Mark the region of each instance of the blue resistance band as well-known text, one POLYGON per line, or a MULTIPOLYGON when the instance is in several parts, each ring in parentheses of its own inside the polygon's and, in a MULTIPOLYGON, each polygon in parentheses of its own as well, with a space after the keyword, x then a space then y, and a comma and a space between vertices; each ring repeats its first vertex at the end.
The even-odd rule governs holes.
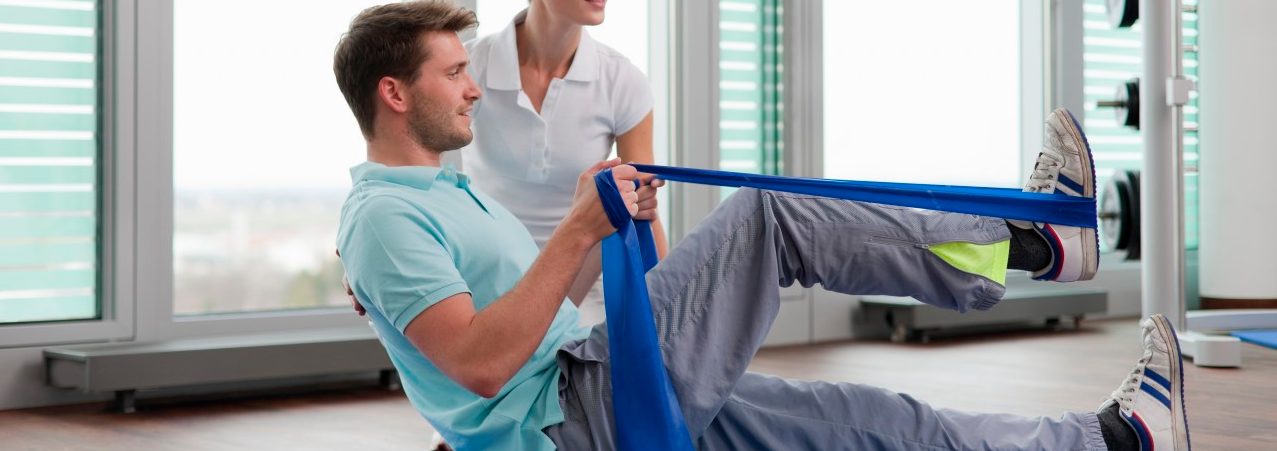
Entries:
MULTIPOLYGON (((614 417, 618 448, 622 450, 693 450, 691 438, 664 364, 645 280, 645 273, 657 264, 657 257, 649 221, 632 221, 609 169, 596 174, 595 182, 604 209, 617 232, 603 240, 603 278, 611 368, 614 417)), ((733 187, 749 187, 876 203, 1091 228, 1097 227, 1095 199, 1054 194, 1028 193, 1013 189, 795 178, 649 165, 632 164, 641 172, 657 175, 664 180, 733 187)))
POLYGON ((1067 195, 1062 193, 1045 194, 1024 192, 1019 189, 838 180, 786 177, 639 164, 631 164, 641 172, 654 174, 665 180, 731 187, 748 187, 899 206, 1055 224, 1096 229, 1097 219, 1095 199, 1067 195))
POLYGON ((649 221, 632 221, 609 169, 595 175, 596 185, 602 205, 616 231, 602 241, 605 308, 611 366, 612 399, 618 450, 693 450, 690 436, 666 369, 658 341, 644 274, 658 263, 655 245, 649 221))

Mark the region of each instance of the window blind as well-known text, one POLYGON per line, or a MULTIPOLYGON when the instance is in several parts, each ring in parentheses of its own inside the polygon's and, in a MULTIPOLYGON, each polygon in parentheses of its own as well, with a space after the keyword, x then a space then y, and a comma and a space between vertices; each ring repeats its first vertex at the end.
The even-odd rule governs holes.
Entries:
POLYGON ((96 1, 0 0, 0 323, 88 319, 100 317, 98 297, 99 223, 98 216, 99 94, 99 5, 96 1))
POLYGON ((719 18, 719 130, 720 168, 724 170, 777 175, 782 174, 783 130, 783 98, 782 77, 783 73, 782 16, 782 0, 719 0, 719 18))

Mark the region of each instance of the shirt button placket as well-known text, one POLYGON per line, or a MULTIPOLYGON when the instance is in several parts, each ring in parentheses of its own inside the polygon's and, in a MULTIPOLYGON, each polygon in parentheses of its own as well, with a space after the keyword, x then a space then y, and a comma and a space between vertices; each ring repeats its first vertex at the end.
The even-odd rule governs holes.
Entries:
MULTIPOLYGON (((526 162, 527 170, 526 172, 528 181, 540 182, 544 181, 544 176, 546 163, 545 158, 547 124, 542 115, 538 114, 530 108, 528 110, 532 119, 528 125, 530 133, 528 137, 528 142, 533 143, 526 162)), ((546 104, 543 99, 542 109, 544 113, 546 104)))
POLYGON ((550 158, 550 154, 548 146, 546 134, 543 133, 541 143, 541 155, 542 155, 540 167, 540 180, 543 182, 548 179, 548 170, 550 158))
MULTIPOLYGON (((542 105, 542 117, 547 118, 552 117, 559 93, 562 80, 556 78, 552 79, 548 87, 547 93, 542 105)), ((542 156, 540 176, 540 180, 543 182, 549 179, 549 169, 551 157, 551 151, 548 145, 548 138, 549 130, 548 121, 545 121, 546 126, 543 130, 541 146, 542 156)))

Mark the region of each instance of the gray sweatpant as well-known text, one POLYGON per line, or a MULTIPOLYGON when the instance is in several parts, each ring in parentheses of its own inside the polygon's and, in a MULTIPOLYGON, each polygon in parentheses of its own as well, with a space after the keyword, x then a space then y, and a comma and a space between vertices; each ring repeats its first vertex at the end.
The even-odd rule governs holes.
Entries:
MULTIPOLYGON (((826 289, 847 294, 911 296, 933 305, 958 310, 987 309, 999 301, 1005 289, 994 281, 953 268, 927 249, 926 244, 962 241, 988 244, 1010 238, 1002 219, 923 211, 794 194, 742 189, 729 198, 646 276, 665 363, 691 433, 699 449, 743 450, 756 449, 876 450, 942 449, 1059 450, 1105 449, 1097 417, 1092 413, 1067 413, 1058 419, 970 413, 934 408, 907 395, 859 384, 798 381, 745 372, 779 311, 779 286, 822 284, 826 289)), ((559 352, 560 398, 566 421, 544 431, 562 450, 615 449, 606 326, 598 325, 587 339, 565 345, 559 352)))

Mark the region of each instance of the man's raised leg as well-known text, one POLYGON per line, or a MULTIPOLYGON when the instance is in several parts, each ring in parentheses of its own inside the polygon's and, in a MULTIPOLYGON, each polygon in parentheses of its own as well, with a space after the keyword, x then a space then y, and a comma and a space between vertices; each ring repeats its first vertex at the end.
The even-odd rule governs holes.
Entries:
MULTIPOLYGON (((1007 222, 1001 219, 903 208, 796 194, 742 189, 729 198, 673 250, 647 277, 658 335, 669 373, 692 435, 699 436, 719 412, 767 334, 779 308, 779 287, 797 282, 806 287, 819 283, 826 289, 847 294, 909 296, 932 305, 961 311, 990 308, 1001 299, 1009 248, 1024 240, 1013 240, 1007 222)), ((589 339, 566 348, 559 361, 566 374, 562 394, 566 412, 590 419, 564 428, 577 428, 575 435, 593 435, 592 447, 610 441, 611 419, 606 328, 596 327, 589 339)), ((1052 115, 1046 127, 1060 136, 1075 132, 1078 139, 1049 139, 1029 180, 1030 187, 1058 178, 1064 168, 1090 168, 1090 151, 1070 115, 1059 112, 1052 115)), ((1096 242, 1079 234, 1058 239, 1050 246, 1047 272, 1058 273, 1065 264, 1077 265, 1077 254, 1094 255, 1096 242), (1074 245, 1058 246, 1062 239, 1074 245)), ((1094 274, 1095 257, 1070 272, 1070 278, 1046 277, 1051 280, 1079 280, 1094 274)), ((1075 195, 1093 197, 1094 177, 1084 179, 1085 189, 1075 195)))
MULTIPOLYGON (((937 306, 959 310, 989 308, 1001 298, 1005 288, 985 274, 977 274, 954 267, 931 248, 941 243, 967 243, 995 247, 1010 240, 1006 222, 1000 219, 916 210, 802 195, 745 189, 734 194, 647 275, 658 334, 669 371, 691 432, 698 435, 712 421, 768 333, 779 308, 779 287, 797 282, 807 287, 819 283, 826 289, 847 294, 910 296, 937 306)), ((995 248, 987 258, 998 260, 995 248)), ((1005 247, 1000 258, 1005 262, 1005 247)))
MULTIPOLYGON (((691 434, 699 436, 719 412, 767 334, 779 309, 781 286, 822 284, 826 289, 843 293, 911 296, 934 305, 959 310, 988 308, 999 300, 1005 289, 994 279, 1005 273, 1006 247, 1011 233, 1002 219, 908 209, 797 194, 742 189, 733 194, 646 275, 657 331, 667 367, 691 434), (963 271, 947 262, 931 246, 943 243, 965 243, 984 250, 985 258, 1003 262, 996 275, 963 271)), ((568 422, 550 432, 559 443, 591 447, 610 446, 612 430, 606 327, 596 325, 589 339, 565 347, 559 362, 565 373, 561 394, 568 422)))

